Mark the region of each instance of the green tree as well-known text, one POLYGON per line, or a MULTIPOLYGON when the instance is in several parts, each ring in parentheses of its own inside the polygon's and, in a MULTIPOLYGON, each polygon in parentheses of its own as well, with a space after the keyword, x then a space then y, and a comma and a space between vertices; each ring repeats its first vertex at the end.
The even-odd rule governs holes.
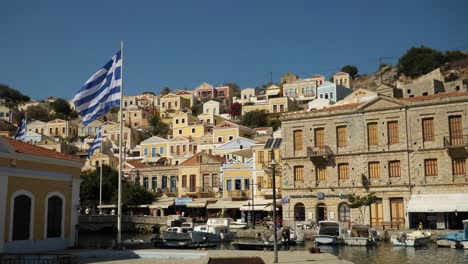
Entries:
POLYGON ((149 130, 152 135, 156 135, 162 137, 167 137, 169 130, 169 126, 163 122, 159 116, 160 115, 154 115, 148 120, 149 126, 149 130))
POLYGON ((413 47, 408 50, 399 60, 398 64, 398 68, 399 72, 411 77, 416 77, 427 73, 441 66, 444 61, 444 55, 440 51, 424 46, 419 47, 413 47))
POLYGON ((373 203, 374 203, 377 198, 375 195, 375 192, 371 192, 369 193, 368 193, 364 196, 354 195, 356 194, 350 194, 348 197, 348 207, 351 208, 356 208, 359 210, 360 214, 360 221, 363 222, 365 210, 366 210, 367 206, 369 206, 373 203))
POLYGON ((52 108, 56 114, 56 117, 59 118, 68 118, 70 115, 72 111, 72 110, 68 101, 64 99, 60 98, 59 98, 52 103, 52 108))
POLYGON ((50 109, 45 105, 43 104, 38 104, 40 105, 36 105, 28 107, 26 111, 27 113, 28 120, 39 120, 45 122, 47 122, 51 120, 51 119, 49 116, 50 109))
POLYGON ((198 115, 203 113, 203 105, 201 104, 194 104, 193 106, 192 104, 191 111, 193 116, 198 116, 198 115))
POLYGON ((226 83, 225 84, 225 85, 230 87, 232 89, 233 93, 239 92, 241 91, 240 88, 238 84, 234 82, 228 82, 226 83))
POLYGON ((171 91, 172 90, 168 87, 165 87, 161 90, 160 95, 161 96, 163 96, 170 93, 171 91))
POLYGON ((142 93, 144 94, 148 94, 155 95, 155 93, 151 91, 146 91, 142 93))
POLYGON ((6 106, 11 107, 15 106, 19 103, 22 102, 26 102, 30 100, 30 98, 29 97, 24 95, 20 92, 4 84, 0 84, 0 98, 5 99, 6 101, 6 106))
POLYGON ((444 61, 449 62, 450 62, 466 58, 468 57, 466 54, 459 50, 453 50, 449 51, 446 51, 444 55, 444 61))
POLYGON ((281 128, 281 122, 279 118, 269 118, 267 124, 268 126, 273 128, 273 131, 276 131, 280 126, 281 128))
MULTIPOLYGON (((155 195, 142 187, 142 186, 131 183, 123 183, 122 186, 122 207, 131 206, 146 204, 150 204, 155 200, 155 195)), ((118 199, 117 192, 114 192, 112 198, 112 203, 117 204, 118 199)))
MULTIPOLYGON (((85 171, 81 173, 81 178, 83 181, 80 188, 80 202, 83 207, 96 207, 99 203, 99 188, 100 176, 99 167, 95 170, 91 170, 85 171)), ((117 189, 118 181, 118 172, 114 169, 106 165, 103 165, 103 173, 102 196, 102 200, 105 205, 111 203, 112 199, 113 192, 117 189)))
POLYGON ((351 76, 352 80, 353 78, 354 80, 358 73, 358 68, 356 66, 352 65, 346 65, 341 68, 342 73, 343 72, 349 73, 348 74, 351 76))
POLYGON ((265 110, 254 110, 256 111, 251 111, 244 114, 241 119, 241 124, 248 127, 253 128, 266 126, 267 124, 267 117, 265 110))

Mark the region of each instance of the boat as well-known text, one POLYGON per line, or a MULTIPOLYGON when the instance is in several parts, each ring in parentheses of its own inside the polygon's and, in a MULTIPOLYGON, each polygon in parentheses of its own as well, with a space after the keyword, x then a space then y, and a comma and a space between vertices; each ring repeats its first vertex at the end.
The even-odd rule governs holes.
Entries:
MULTIPOLYGON (((274 242, 264 241, 239 241, 237 242, 232 242, 231 245, 235 248, 239 250, 273 250, 274 248, 274 242)), ((280 247, 283 243, 278 241, 277 243, 277 247, 280 247)))
POLYGON ((376 245, 376 241, 375 232, 373 232, 371 228, 367 225, 353 225, 351 228, 349 236, 345 237, 344 240, 346 245, 355 246, 367 246, 376 245))
POLYGON ((163 241, 192 241, 191 232, 194 230, 190 227, 170 227, 163 231, 162 230, 162 234, 161 234, 163 241))
POLYGON ((416 231, 409 233, 401 232, 399 236, 392 236, 390 240, 393 245, 396 246, 415 247, 422 246, 426 245, 429 241, 431 237, 431 232, 425 231, 416 231))
POLYGON ((441 236, 436 239, 436 243, 438 247, 444 247, 455 248, 459 248, 463 239, 463 232, 457 232, 455 233, 450 233, 441 236))
POLYGON ((211 218, 207 220, 206 225, 196 226, 191 234, 193 244, 194 243, 216 243, 224 241, 229 241, 235 238, 236 234, 230 231, 230 218, 211 218))
POLYGON ((463 249, 468 250, 468 219, 462 221, 464 229, 463 230, 463 240, 461 242, 461 247, 462 245, 463 249))
POLYGON ((315 241, 317 244, 330 245, 344 244, 344 232, 343 232, 339 222, 335 221, 319 221, 318 233, 315 237, 315 241))
POLYGON ((230 229, 246 229, 248 228, 248 224, 247 223, 242 221, 242 219, 238 219, 235 221, 231 221, 230 224, 230 229))

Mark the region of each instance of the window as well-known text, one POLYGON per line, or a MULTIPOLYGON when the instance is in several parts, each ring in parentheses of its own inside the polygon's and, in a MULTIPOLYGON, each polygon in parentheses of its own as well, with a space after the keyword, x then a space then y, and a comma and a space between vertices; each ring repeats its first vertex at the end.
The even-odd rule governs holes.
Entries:
POLYGON ((181 123, 185 124, 183 123, 185 123, 185 119, 183 118, 182 117, 181 123))
POLYGON ((426 159, 425 161, 424 159, 425 171, 425 176, 437 176, 438 174, 437 163, 437 159, 426 159))
POLYGON ((314 137, 315 147, 321 147, 325 146, 325 138, 324 128, 316 128, 314 131, 314 137))
POLYGON ((159 149, 159 153, 162 155, 164 152, 164 147, 160 147, 159 149))
POLYGON ((62 128, 62 133, 65 133, 65 127, 62 128))
POLYGON ((182 134, 182 129, 180 129, 179 132, 179 134, 182 134))
POLYGON ((168 184, 167 180, 168 180, 167 176, 162 176, 162 188, 165 189, 166 189, 168 184))
POLYGON ((244 179, 244 189, 246 190, 250 190, 250 179, 244 179))
POLYGON ((368 140, 368 145, 378 145, 378 124, 376 123, 369 123, 367 124, 368 140))
POLYGON ((303 182, 304 180, 304 167, 302 166, 295 166, 294 169, 294 181, 303 182))
POLYGON ((146 147, 144 150, 144 156, 148 156, 148 150, 146 147))
POLYGON ((341 179, 348 179, 349 177, 349 164, 347 163, 341 163, 343 164, 338 164, 338 178, 341 179))
POLYGON ((179 119, 175 119, 175 123, 178 124, 179 124, 179 119))
POLYGON ((401 172, 400 161, 389 161, 389 177, 399 177, 401 176, 401 172))
POLYGON ((258 163, 264 163, 264 152, 262 151, 258 151, 257 153, 257 157, 258 163))
POLYGON ((326 169, 325 165, 317 165, 316 167, 316 171, 317 179, 320 180, 326 180, 326 169))
POLYGON ((304 204, 300 203, 296 203, 294 207, 294 217, 295 221, 305 221, 305 208, 304 204))
POLYGON ((464 158, 454 158, 452 162, 453 164, 453 174, 456 175, 465 175, 466 173, 466 159, 464 158))
POLYGON ((187 175, 182 175, 182 188, 186 188, 187 186, 187 175))
POLYGON ((156 157, 156 148, 153 147, 152 150, 152 157, 156 157))
POLYGON ((157 177, 152 177, 152 190, 156 190, 157 186, 157 177))
POLYGON ((192 133, 195 133, 195 128, 192 128, 191 132, 192 130, 192 133))
POLYGON ((337 138, 337 146, 341 148, 347 147, 347 127, 345 126, 340 126, 336 128, 337 138))
POLYGON ((232 180, 227 180, 226 183, 226 190, 228 191, 232 190, 232 180))
POLYGON ((397 144, 399 141, 399 128, 398 121, 391 121, 387 123, 388 135, 388 143, 391 144, 397 144))
POLYGON ((32 203, 31 198, 24 194, 15 197, 13 207, 13 221, 9 224, 13 226, 12 235, 12 240, 29 240, 31 235, 31 231, 30 227, 31 221, 31 211, 32 203))
POLYGON ((219 143, 223 142, 223 137, 222 136, 218 136, 217 141, 219 143))
POLYGON ((434 119, 432 118, 424 118, 426 119, 422 119, 423 140, 425 142, 430 141, 434 141, 434 119))
POLYGON ((218 174, 212 174, 212 187, 219 187, 219 178, 218 174))
POLYGON ((380 176, 380 163, 378 162, 369 162, 368 165, 369 174, 369 178, 379 178, 380 176))
POLYGON ((233 136, 229 136, 229 141, 233 140, 233 136))
POLYGON ((270 164, 272 160, 272 151, 268 151, 268 163, 270 164))
POLYGON ((144 189, 148 189, 149 187, 149 181, 148 177, 144 177, 143 180, 143 185, 144 189))
POLYGON ((294 151, 302 151, 303 149, 303 139, 302 130, 295 130, 294 132, 293 130, 293 135, 294 151))
POLYGON ((462 145, 464 144, 463 139, 463 134, 462 117, 459 115, 455 116, 450 116, 449 119, 449 124, 450 144, 453 145, 462 145))
POLYGON ((350 210, 347 204, 348 203, 340 203, 338 207, 338 211, 339 213, 338 217, 340 222, 349 222, 350 220, 350 210))
POLYGON ((170 146, 170 150, 172 155, 174 155, 174 146, 170 146))
POLYGON ((60 237, 62 236, 62 219, 63 201, 60 197, 56 196, 53 196, 48 199, 47 203, 47 238, 60 237))
POLYGON ((333 92, 330 92, 330 99, 333 99, 333 92))
POLYGON ((195 190, 196 184, 196 175, 192 174, 193 175, 190 175, 190 188, 193 192, 195 190))
POLYGON ((234 184, 235 182, 235 190, 241 190, 242 188, 242 184, 241 179, 235 179, 234 184))

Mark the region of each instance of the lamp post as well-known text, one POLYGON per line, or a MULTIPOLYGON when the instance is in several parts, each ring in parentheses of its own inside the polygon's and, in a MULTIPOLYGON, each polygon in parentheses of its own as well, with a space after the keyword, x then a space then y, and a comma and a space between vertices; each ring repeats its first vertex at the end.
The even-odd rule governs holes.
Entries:
POLYGON ((273 213, 274 241, 274 259, 273 263, 278 263, 278 259, 277 238, 277 230, 276 211, 276 190, 275 171, 277 163, 273 158, 270 163, 272 171, 273 199, 273 213))

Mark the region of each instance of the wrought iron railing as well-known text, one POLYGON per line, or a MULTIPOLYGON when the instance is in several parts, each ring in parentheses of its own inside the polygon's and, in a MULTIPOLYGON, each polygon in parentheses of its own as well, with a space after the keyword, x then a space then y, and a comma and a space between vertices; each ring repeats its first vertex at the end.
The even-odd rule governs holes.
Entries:
POLYGON ((444 146, 447 147, 457 147, 468 146, 468 135, 464 135, 462 136, 455 136, 457 137, 451 136, 445 136, 444 139, 444 146))

